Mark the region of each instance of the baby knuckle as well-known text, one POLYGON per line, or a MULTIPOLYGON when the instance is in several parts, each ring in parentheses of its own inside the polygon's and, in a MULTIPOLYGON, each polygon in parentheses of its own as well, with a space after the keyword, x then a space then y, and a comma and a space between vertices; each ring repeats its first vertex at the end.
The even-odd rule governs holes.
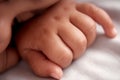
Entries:
POLYGON ((89 37, 88 44, 89 45, 93 42, 96 36, 96 23, 95 22, 91 20, 91 22, 89 24, 90 27, 88 31, 89 33, 88 34, 92 35, 89 37))
POLYGON ((83 36, 78 42, 78 46, 79 54, 85 53, 84 52, 86 48, 87 44, 87 42, 86 37, 83 36))
POLYGON ((87 23, 86 27, 88 27, 87 30, 89 33, 94 32, 96 32, 96 24, 94 20, 92 18, 88 17, 86 19, 86 23, 87 23))
POLYGON ((77 43, 76 47, 74 49, 74 53, 73 58, 74 60, 79 58, 84 52, 87 46, 87 40, 84 38, 82 38, 78 40, 77 43))
POLYGON ((74 50, 74 57, 73 55, 74 60, 79 58, 84 52, 86 48, 87 44, 87 41, 85 37, 83 36, 76 41, 77 42, 75 47, 74 50))
POLYGON ((89 29, 95 30, 96 28, 96 24, 94 20, 90 17, 87 17, 89 18, 85 18, 87 19, 86 22, 88 23, 89 29))
POLYGON ((90 28, 89 30, 91 34, 97 33, 96 32, 96 26, 95 22, 92 22, 91 20, 90 26, 89 24, 90 28))
POLYGON ((59 60, 60 63, 58 64, 63 68, 65 68, 71 64, 73 57, 72 53, 70 52, 72 51, 64 51, 64 55, 61 55, 59 58, 60 62, 59 60))
POLYGON ((78 44, 81 45, 86 45, 87 41, 85 36, 83 35, 82 34, 79 40, 78 39, 78 44))

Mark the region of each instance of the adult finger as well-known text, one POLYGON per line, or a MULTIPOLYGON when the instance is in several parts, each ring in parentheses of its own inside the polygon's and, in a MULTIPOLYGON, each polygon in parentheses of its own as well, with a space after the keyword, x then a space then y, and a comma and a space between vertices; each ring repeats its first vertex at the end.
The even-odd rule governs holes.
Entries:
POLYGON ((9 6, 10 6, 9 9, 10 7, 13 11, 15 13, 19 14, 20 13, 29 11, 39 9, 40 10, 48 7, 54 4, 60 0, 10 0, 9 3, 10 3, 9 6))
POLYGON ((6 25, 5 23, 2 27, 1 25, 0 28, 0 54, 6 49, 10 41, 11 37, 11 31, 10 27, 9 27, 3 26, 6 25), (4 29, 4 27, 5 27, 5 28, 4 29))
POLYGON ((1 73, 9 69, 10 68, 11 68, 17 64, 19 60, 19 56, 17 52, 14 48, 7 48, 4 52, 0 54, 0 73, 1 73))

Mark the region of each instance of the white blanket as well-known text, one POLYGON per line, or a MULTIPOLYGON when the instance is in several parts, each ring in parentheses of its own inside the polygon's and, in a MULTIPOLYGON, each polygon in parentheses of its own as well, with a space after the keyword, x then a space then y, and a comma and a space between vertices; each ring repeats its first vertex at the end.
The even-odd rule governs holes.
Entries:
MULTIPOLYGON (((76 0, 80 2, 87 1, 88 1, 95 4, 100 7, 107 11, 108 13, 111 17, 114 22, 116 27, 118 31, 118 35, 116 38, 112 39, 107 38, 103 33, 103 31, 99 24, 97 27, 98 33, 95 43, 89 48, 87 50, 84 56, 83 56, 77 60, 73 62, 71 66, 68 68, 64 70, 64 74, 61 80, 120 80, 120 0, 76 0)), ((33 74, 27 65, 23 62, 22 61, 19 65, 5 73, 0 75, 0 80, 51 80, 53 79, 43 78, 37 77, 37 76, 33 74)))

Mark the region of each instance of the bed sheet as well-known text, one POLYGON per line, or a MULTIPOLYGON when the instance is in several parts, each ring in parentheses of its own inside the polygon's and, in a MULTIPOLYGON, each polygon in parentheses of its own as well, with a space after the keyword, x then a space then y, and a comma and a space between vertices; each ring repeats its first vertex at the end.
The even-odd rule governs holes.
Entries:
MULTIPOLYGON (((108 13, 111 17, 114 22, 116 27, 118 31, 118 35, 116 38, 112 39, 107 38, 103 33, 104 33, 100 25, 97 25, 97 37, 94 44, 90 47, 87 50, 83 56, 77 60, 73 62, 71 66, 68 68, 64 70, 64 74, 61 80, 120 80, 120 0, 76 0, 79 2, 85 2, 85 1, 93 3, 97 5, 107 11, 108 13)), ((38 77, 32 73, 28 66, 22 61, 17 65, 17 66, 12 69, 8 71, 3 74, 0 75, 0 80, 52 80, 54 79, 46 78, 42 78, 38 77)))

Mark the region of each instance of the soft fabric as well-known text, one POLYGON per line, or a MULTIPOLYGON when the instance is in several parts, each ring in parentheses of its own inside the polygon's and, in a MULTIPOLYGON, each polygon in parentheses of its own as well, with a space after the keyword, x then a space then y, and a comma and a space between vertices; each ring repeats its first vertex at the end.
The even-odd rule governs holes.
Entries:
MULTIPOLYGON (((115 28, 116 27, 118 31, 118 35, 116 38, 112 39, 110 39, 105 36, 103 31, 100 25, 97 25, 97 37, 95 42, 92 46, 88 48, 84 55, 80 58, 72 63, 71 66, 64 70, 64 74, 61 80, 120 80, 120 1, 118 0, 76 0, 79 2, 90 2, 104 9, 111 17, 115 24, 115 28)), ((52 80, 54 79, 46 78, 42 78, 38 77, 32 73, 28 66, 22 60, 17 66, 10 70, 2 74, 0 74, 0 80, 52 80)))

